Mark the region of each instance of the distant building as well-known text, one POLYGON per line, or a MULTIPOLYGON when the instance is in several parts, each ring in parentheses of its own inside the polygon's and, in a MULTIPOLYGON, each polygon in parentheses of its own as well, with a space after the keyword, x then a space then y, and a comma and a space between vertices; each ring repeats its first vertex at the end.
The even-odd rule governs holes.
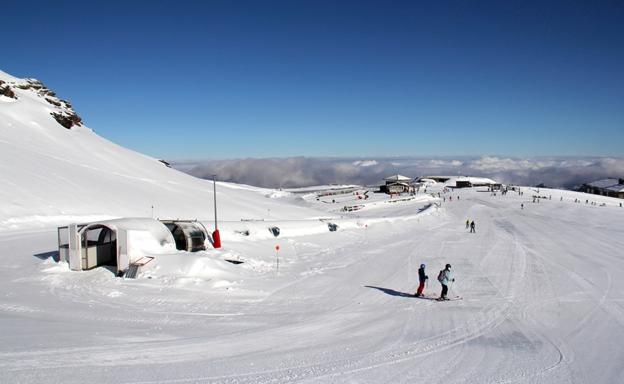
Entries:
POLYGON ((605 196, 620 198, 624 199, 624 179, 609 178, 588 183, 583 185, 582 190, 587 193, 605 196))
POLYGON ((414 191, 414 187, 412 184, 413 179, 408 177, 397 174, 384 179, 385 185, 380 186, 380 192, 390 194, 410 193, 414 191))
POLYGON ((496 182, 490 179, 485 178, 471 177, 466 177, 464 178, 457 178, 455 184, 455 188, 463 188, 478 187, 482 187, 487 186, 489 190, 493 191, 496 190, 502 190, 502 184, 496 182))
POLYGON ((424 176, 422 177, 421 177, 416 181, 421 182, 425 182, 431 180, 431 181, 443 183, 448 181, 451 178, 448 176, 424 176))
POLYGON ((469 180, 456 180, 456 184, 455 188, 468 188, 473 186, 472 182, 469 180))

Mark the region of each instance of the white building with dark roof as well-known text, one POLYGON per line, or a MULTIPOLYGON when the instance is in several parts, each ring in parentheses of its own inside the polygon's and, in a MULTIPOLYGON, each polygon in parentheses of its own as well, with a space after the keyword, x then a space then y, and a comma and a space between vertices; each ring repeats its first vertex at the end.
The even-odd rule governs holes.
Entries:
POLYGON ((380 186, 380 191, 389 194, 393 194, 408 193, 413 192, 414 188, 412 184, 413 179, 399 174, 395 174, 384 179, 385 185, 380 186))
POLYGON ((605 196, 620 198, 624 199, 624 179, 609 178, 588 183, 583 185, 583 190, 588 193, 605 196))

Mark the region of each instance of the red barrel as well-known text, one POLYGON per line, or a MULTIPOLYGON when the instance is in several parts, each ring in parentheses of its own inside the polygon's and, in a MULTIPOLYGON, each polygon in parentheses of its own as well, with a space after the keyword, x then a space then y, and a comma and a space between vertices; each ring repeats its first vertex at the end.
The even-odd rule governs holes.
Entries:
POLYGON ((219 231, 220 230, 216 229, 215 230, 212 234, 213 240, 213 244, 214 248, 221 248, 221 243, 219 231))

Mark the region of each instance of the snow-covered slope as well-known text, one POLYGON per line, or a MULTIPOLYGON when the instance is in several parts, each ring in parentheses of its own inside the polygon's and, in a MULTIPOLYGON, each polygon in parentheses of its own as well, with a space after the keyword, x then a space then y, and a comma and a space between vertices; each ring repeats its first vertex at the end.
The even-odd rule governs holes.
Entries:
MULTIPOLYGON (((156 159, 129 150, 104 139, 85 126, 75 125, 68 129, 60 124, 51 114, 73 112, 40 83, 32 80, 21 80, 0 71, 0 81, 13 92, 16 98, 0 96, 0 196, 0 228, 19 228, 44 222, 57 224, 88 219, 95 215, 105 217, 132 216, 152 216, 159 217, 182 218, 211 218, 213 214, 212 201, 213 184, 167 167, 156 159), (50 100, 63 106, 53 105, 50 100)), ((265 218, 269 211, 274 219, 287 219, 318 216, 318 212, 285 204, 281 200, 265 198, 268 191, 256 188, 243 188, 225 183, 218 183, 219 213, 223 220, 239 220, 243 218, 265 218)))
POLYGON ((45 101, 44 88, 16 86, 27 81, 0 74, 5 87, 0 98, 0 354, 0 383, 17 383, 606 383, 621 383, 624 376, 624 251, 624 211, 618 199, 557 190, 522 188, 523 193, 489 194, 486 187, 447 191, 443 182, 426 187, 441 198, 421 193, 409 199, 362 198, 360 193, 314 198, 287 193, 219 183, 220 215, 241 225, 266 226, 266 221, 241 222, 240 218, 266 218, 280 221, 299 236, 240 236, 220 249, 196 253, 174 252, 163 257, 139 279, 120 279, 104 267, 75 273, 56 261, 57 233, 53 225, 98 216, 150 216, 153 203, 155 216, 211 218, 212 184, 170 169, 156 160, 120 147, 73 123, 68 130, 50 114, 73 112, 45 101), (450 294, 463 299, 441 303, 430 299, 441 291, 434 276, 449 262, 456 279, 450 294), (328 232, 326 222, 305 219, 316 216, 335 216, 346 205, 365 206, 338 219, 339 231, 328 232), (424 300, 413 296, 417 283, 417 267, 425 262, 429 279, 424 300), (470 233, 464 225, 467 219, 476 221, 476 233, 470 233), (236 265, 223 259, 245 261, 236 265))

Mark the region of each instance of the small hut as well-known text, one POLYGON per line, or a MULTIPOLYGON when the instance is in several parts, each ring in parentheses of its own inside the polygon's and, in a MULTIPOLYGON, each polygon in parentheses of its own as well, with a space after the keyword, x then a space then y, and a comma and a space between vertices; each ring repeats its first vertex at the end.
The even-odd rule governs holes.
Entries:
POLYGON ((59 254, 62 261, 67 261, 71 270, 86 270, 101 266, 113 267, 114 271, 119 275, 124 273, 134 263, 149 255, 175 251, 176 245, 173 235, 165 225, 158 220, 147 218, 125 218, 119 219, 92 222, 87 224, 71 224, 65 227, 58 227, 58 236, 59 254))

